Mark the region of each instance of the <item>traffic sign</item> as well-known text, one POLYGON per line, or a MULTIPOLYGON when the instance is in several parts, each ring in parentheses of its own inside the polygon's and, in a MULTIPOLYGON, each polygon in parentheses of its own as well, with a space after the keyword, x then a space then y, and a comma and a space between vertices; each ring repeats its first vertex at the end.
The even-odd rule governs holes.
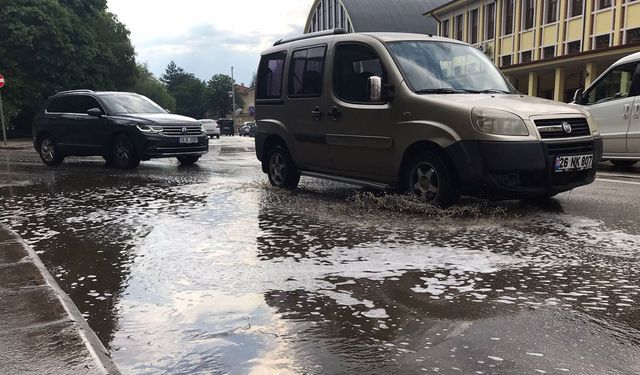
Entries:
POLYGON ((0 88, 2 88, 5 84, 5 79, 0 73, 0 88))

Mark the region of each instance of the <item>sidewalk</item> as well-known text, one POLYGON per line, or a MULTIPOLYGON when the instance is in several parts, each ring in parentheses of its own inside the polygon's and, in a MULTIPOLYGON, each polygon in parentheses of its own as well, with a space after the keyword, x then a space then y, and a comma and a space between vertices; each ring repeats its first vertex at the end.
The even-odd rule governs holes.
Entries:
POLYGON ((0 150, 7 149, 12 150, 29 149, 33 149, 33 141, 31 138, 11 139, 7 140, 7 144, 6 147, 0 133, 0 150))
POLYGON ((60 289, 55 280, 44 267, 37 254, 16 235, 0 225, 0 374, 120 374, 105 349, 69 297, 60 289))

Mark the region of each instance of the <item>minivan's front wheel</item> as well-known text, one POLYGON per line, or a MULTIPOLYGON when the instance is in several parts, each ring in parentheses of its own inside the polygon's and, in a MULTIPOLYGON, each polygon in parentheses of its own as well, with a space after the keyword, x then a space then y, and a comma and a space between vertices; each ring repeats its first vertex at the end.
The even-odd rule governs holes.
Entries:
POLYGON ((177 157, 177 158, 179 162, 182 166, 189 166, 194 164, 199 160, 201 156, 199 155, 182 155, 177 157))
POLYGON ((131 140, 127 136, 123 135, 118 135, 115 139, 112 145, 112 159, 115 166, 122 169, 133 169, 137 167, 140 163, 140 159, 131 140))
POLYGON ((268 154, 268 175, 271 185, 277 187, 292 190, 296 188, 300 179, 300 173, 296 168, 287 150, 281 146, 276 146, 271 148, 268 154))
POLYGON ((41 159, 45 165, 51 166, 55 166, 61 164, 64 158, 59 151, 56 143, 52 136, 48 135, 44 135, 39 139, 38 144, 38 149, 41 159))
POLYGON ((457 203, 460 197, 460 193, 453 172, 439 155, 431 151, 422 151, 411 159, 405 170, 404 183, 405 191, 415 195, 419 197, 427 203, 434 205, 441 208, 447 208, 457 203))

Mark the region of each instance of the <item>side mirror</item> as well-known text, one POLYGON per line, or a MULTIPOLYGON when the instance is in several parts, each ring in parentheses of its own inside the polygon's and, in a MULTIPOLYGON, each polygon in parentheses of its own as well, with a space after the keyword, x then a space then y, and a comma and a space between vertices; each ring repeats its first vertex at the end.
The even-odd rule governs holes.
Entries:
POLYGON ((103 115, 103 113, 101 109, 97 108, 92 108, 88 110, 87 113, 89 116, 98 117, 102 117, 103 115))
POLYGON ((369 101, 374 102, 380 102, 382 98, 382 78, 377 76, 372 76, 368 78, 369 97, 369 101))
POLYGON ((171 110, 165 108, 165 110, 168 114, 172 114, 171 110))
POLYGON ((573 102, 577 104, 582 104, 583 102, 583 98, 582 96, 584 91, 582 88, 578 88, 574 94, 573 102))

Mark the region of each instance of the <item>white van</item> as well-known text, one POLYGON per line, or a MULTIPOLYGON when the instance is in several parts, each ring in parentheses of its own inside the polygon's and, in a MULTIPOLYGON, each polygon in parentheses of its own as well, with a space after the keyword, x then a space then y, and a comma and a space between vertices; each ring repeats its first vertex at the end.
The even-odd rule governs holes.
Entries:
POLYGON ((574 98, 574 103, 591 113, 593 119, 599 127, 604 142, 603 158, 618 166, 631 166, 640 161, 640 51, 621 59, 615 63, 600 76, 584 91, 578 90, 574 98))

